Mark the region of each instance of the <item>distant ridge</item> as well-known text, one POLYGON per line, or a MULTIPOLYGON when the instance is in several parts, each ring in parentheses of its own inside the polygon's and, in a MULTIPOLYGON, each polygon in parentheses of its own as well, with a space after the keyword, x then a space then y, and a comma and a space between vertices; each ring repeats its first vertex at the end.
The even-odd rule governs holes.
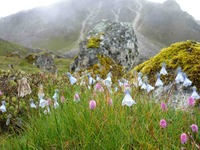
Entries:
POLYGON ((178 41, 191 40, 199 41, 200 37, 200 26, 194 18, 186 12, 182 11, 176 0, 167 0, 162 4, 154 3, 144 0, 81 0, 73 1, 62 1, 48 7, 41 7, 26 11, 23 11, 13 15, 0 19, 0 38, 10 41, 19 43, 27 47, 34 48, 44 48, 53 51, 66 52, 70 50, 74 50, 77 52, 79 41, 84 38, 85 34, 94 27, 97 22, 103 19, 120 22, 132 22, 135 29, 139 44, 139 50, 142 55, 147 58, 156 54, 160 51, 160 49, 173 43, 178 41))

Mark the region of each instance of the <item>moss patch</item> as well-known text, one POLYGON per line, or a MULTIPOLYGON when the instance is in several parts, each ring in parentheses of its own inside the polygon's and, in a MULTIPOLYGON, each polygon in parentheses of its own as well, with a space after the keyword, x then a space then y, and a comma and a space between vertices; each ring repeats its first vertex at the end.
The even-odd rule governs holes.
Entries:
POLYGON ((180 66, 185 73, 186 73, 188 77, 199 90, 200 86, 200 43, 192 41, 187 41, 183 42, 178 42, 168 47, 161 50, 159 54, 143 63, 137 66, 131 71, 126 75, 132 78, 134 74, 134 70, 135 70, 144 74, 148 75, 149 78, 152 83, 155 83, 156 77, 155 78, 156 73, 160 71, 162 62, 165 62, 167 66, 166 67, 167 70, 169 75, 168 76, 166 82, 174 81, 175 74, 174 73, 178 66, 180 66))
POLYGON ((87 48, 97 48, 97 50, 100 46, 101 39, 100 41, 100 35, 99 35, 96 37, 92 36, 92 38, 91 36, 89 40, 88 38, 87 48))
MULTIPOLYGON (((90 72, 94 75, 97 75, 98 74, 101 78, 105 79, 106 78, 108 73, 111 72, 113 76, 112 79, 113 82, 115 83, 117 80, 118 79, 122 77, 124 73, 123 68, 122 66, 118 65, 115 61, 108 57, 103 55, 98 54, 97 57, 99 63, 95 64, 92 66, 86 69, 88 73, 89 72, 90 72)), ((84 70, 79 71, 82 72, 86 70, 84 70)))

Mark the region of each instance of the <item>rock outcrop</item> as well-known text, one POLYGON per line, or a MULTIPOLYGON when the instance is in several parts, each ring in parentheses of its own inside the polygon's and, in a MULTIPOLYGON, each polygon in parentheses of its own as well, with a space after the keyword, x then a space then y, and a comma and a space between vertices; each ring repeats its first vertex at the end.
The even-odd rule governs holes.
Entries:
POLYGON ((102 55, 106 56, 112 59, 119 65, 123 66, 128 70, 132 68, 136 63, 137 65, 139 52, 138 51, 138 45, 136 36, 132 27, 132 23, 125 23, 111 22, 107 20, 102 20, 89 32, 84 40, 80 42, 80 51, 79 55, 75 58, 74 62, 71 64, 70 69, 72 71, 78 71, 82 69, 87 68, 93 65, 98 63, 97 55, 99 54, 102 55))
POLYGON ((40 52, 42 53, 38 53, 28 54, 30 55, 26 56, 26 60, 30 63, 36 66, 44 71, 46 71, 52 73, 56 73, 57 71, 57 69, 54 63, 54 61, 53 57, 50 53, 46 52, 40 52))

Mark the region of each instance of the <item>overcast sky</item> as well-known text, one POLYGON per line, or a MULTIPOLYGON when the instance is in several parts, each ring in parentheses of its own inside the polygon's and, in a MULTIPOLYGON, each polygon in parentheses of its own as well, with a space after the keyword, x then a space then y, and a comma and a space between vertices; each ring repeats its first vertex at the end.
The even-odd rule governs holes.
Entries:
MULTIPOLYGON (((0 0, 0 17, 4 17, 10 15, 19 11, 29 9, 40 6, 48 5, 56 2, 61 0, 0 0)), ((200 4, 200 0, 176 0, 180 5, 182 9, 182 10, 186 11, 194 17, 199 20, 200 20, 200 8, 199 10, 200 4)), ((166 0, 148 0, 150 1, 157 2, 161 2, 161 3, 165 1, 166 0)))

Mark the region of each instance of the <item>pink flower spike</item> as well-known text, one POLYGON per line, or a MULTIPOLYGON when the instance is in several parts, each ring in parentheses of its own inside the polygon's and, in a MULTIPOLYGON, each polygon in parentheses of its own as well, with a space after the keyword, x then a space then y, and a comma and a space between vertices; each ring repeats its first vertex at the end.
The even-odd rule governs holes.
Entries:
POLYGON ((189 127, 191 127, 192 131, 197 133, 198 131, 198 126, 195 124, 193 124, 189 127))
POLYGON ((94 109, 96 108, 96 101, 94 100, 90 100, 89 104, 89 108, 93 110, 94 109))
POLYGON ((124 83, 124 88, 130 88, 130 85, 128 83, 124 83))
POLYGON ((184 144, 187 142, 187 134, 186 133, 182 133, 180 137, 181 143, 184 144))
POLYGON ((95 86, 95 90, 101 92, 105 91, 104 90, 100 83, 97 83, 95 86))
POLYGON ((65 97, 63 96, 61 96, 61 103, 64 103, 65 101, 65 97))
POLYGON ((74 96, 74 101, 78 102, 79 100, 80 102, 80 98, 78 94, 76 93, 74 96))
POLYGON ((161 108, 163 111, 167 111, 167 107, 166 103, 162 102, 161 103, 161 108))
POLYGON ((4 94, 2 92, 0 89, 0 96, 4 94))
POLYGON ((50 97, 49 99, 48 97, 47 101, 47 105, 50 106, 52 102, 50 97))
POLYGON ((114 101, 110 98, 108 98, 108 105, 111 106, 112 106, 113 102, 114 101))
POLYGON ((189 97, 188 101, 188 105, 192 107, 195 105, 195 101, 193 97, 189 97))
POLYGON ((163 120, 160 120, 160 127, 162 128, 166 128, 167 127, 167 123, 165 119, 161 119, 163 120))

